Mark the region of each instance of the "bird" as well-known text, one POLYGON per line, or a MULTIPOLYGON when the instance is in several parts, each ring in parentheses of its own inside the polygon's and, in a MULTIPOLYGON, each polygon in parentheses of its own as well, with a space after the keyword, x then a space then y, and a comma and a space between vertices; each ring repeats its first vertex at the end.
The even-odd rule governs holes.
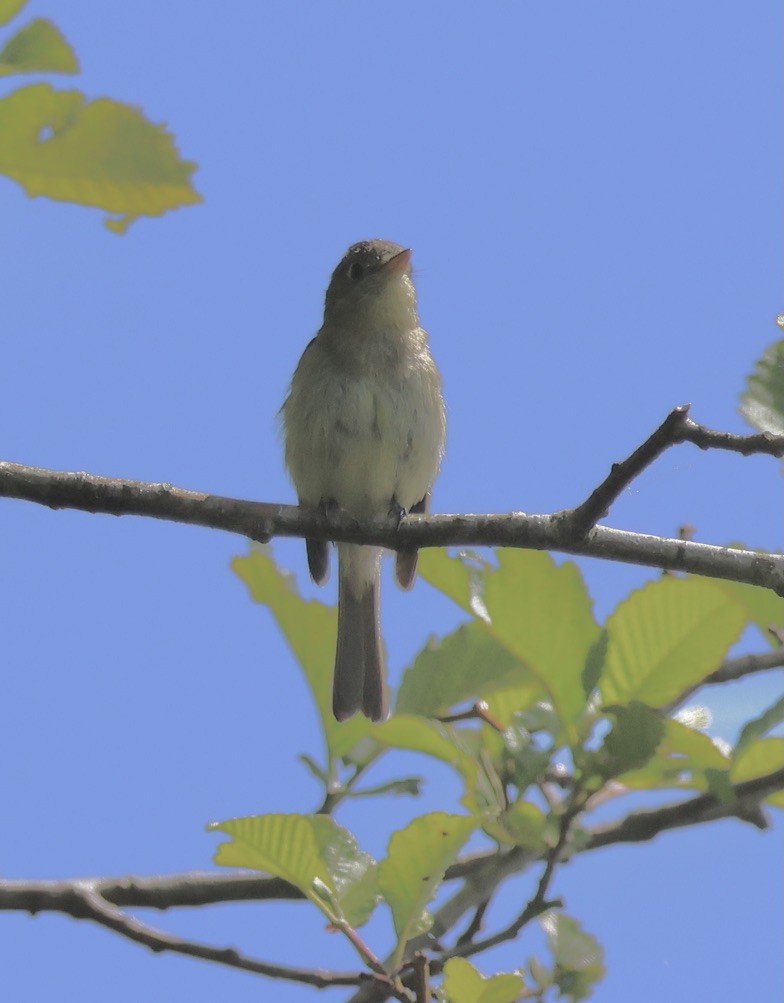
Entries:
MULTIPOLYGON (((319 509, 326 518, 339 510, 365 522, 393 513, 398 518, 428 511, 431 489, 445 452, 446 418, 441 376, 429 348, 428 335, 420 323, 411 265, 411 249, 383 239, 362 240, 349 248, 333 272, 325 295, 323 323, 298 362, 282 409, 285 461, 301 506, 319 509)), ((388 696, 380 624, 380 547, 338 542, 338 626, 333 682, 333 714, 340 722, 360 711, 372 721, 381 721, 388 715, 388 696)), ((328 542, 309 538, 305 543, 311 577, 319 585, 325 584, 329 569, 328 542)), ((411 589, 416 576, 417 550, 399 550, 394 571, 401 587, 411 589)))

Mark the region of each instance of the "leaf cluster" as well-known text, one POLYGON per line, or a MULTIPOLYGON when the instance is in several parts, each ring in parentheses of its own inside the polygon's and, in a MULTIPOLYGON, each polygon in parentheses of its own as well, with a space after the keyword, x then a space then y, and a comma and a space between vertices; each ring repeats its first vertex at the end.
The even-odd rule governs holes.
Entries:
MULTIPOLYGON (((736 785, 784 768, 784 739, 768 735, 784 717, 784 698, 746 726, 734 751, 711 740, 703 730, 705 714, 676 712, 685 698, 714 672, 749 625, 772 645, 769 624, 784 624, 784 600, 762 589, 730 582, 664 575, 630 594, 599 624, 578 567, 538 552, 502 550, 495 566, 473 553, 454 557, 432 549, 421 554, 421 576, 463 610, 467 620, 445 638, 430 641, 403 674, 391 720, 375 725, 359 717, 339 725, 331 716, 329 691, 335 624, 335 609, 301 597, 266 549, 258 548, 233 563, 255 600, 269 607, 304 672, 321 716, 325 761, 307 763, 324 785, 324 802, 318 815, 272 815, 226 821, 213 826, 233 839, 218 849, 218 863, 261 869, 289 880, 354 944, 367 966, 402 992, 415 952, 428 947, 433 972, 443 971, 442 998, 453 1000, 500 1000, 558 992, 566 999, 583 999, 603 973, 600 946, 546 896, 556 865, 590 845, 592 810, 611 797, 623 812, 625 796, 644 789, 709 794, 731 803, 736 785), (362 785, 370 766, 396 750, 414 751, 450 766, 462 784, 458 810, 425 813, 389 836, 387 857, 377 862, 362 851, 351 834, 327 816, 346 798, 419 792, 418 781, 405 776, 375 788, 362 785), (520 870, 540 862, 544 868, 536 896, 511 928, 478 940, 479 923, 468 937, 448 943, 445 923, 427 909, 441 882, 464 867, 479 888, 471 903, 484 911, 509 869, 520 870), (465 958, 516 934, 536 916, 544 927, 552 957, 549 965, 532 958, 526 970, 485 982, 465 958), (382 963, 355 932, 381 902, 391 911, 397 940, 391 955, 382 963), (459 856, 468 839, 480 854, 459 856)), ((780 791, 767 798, 771 805, 784 806, 780 791)))

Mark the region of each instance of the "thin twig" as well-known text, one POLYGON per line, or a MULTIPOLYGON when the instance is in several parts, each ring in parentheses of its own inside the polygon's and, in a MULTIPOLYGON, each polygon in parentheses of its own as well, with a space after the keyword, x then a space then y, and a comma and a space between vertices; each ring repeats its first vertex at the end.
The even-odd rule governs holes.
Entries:
MULTIPOLYGON (((601 519, 607 515, 611 506, 632 481, 637 477, 667 449, 682 442, 690 442, 703 449, 713 448, 731 451, 744 455, 762 453, 778 457, 784 456, 784 436, 761 433, 745 436, 711 430, 687 417, 691 405, 685 404, 673 409, 653 434, 626 459, 613 464, 609 475, 583 503, 562 514, 564 532, 580 539, 601 519)), ((682 534, 682 539, 688 540, 688 534, 682 534)))
POLYGON ((463 933, 456 940, 457 945, 472 942, 477 933, 481 931, 485 914, 490 902, 489 896, 484 901, 480 902, 469 924, 463 933))
POLYGON ((503 725, 491 714, 488 704, 484 700, 479 700, 466 710, 452 714, 438 716, 434 719, 444 724, 472 720, 480 720, 486 723, 494 730, 500 733, 505 730, 503 725))

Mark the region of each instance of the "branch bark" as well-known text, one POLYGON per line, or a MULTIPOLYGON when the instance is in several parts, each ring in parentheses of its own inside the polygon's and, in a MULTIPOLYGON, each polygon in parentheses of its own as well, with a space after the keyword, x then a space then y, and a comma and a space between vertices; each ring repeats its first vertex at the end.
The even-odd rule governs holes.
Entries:
POLYGON ((760 453, 784 456, 784 437, 765 434, 737 436, 704 428, 687 417, 687 405, 673 411, 651 437, 628 458, 614 466, 609 476, 581 506, 554 514, 456 515, 410 516, 399 523, 392 517, 364 525, 344 513, 329 515, 284 504, 254 502, 187 490, 163 483, 150 483, 103 477, 82 472, 59 472, 0 461, 0 497, 15 498, 55 508, 69 508, 93 513, 145 516, 232 532, 262 543, 275 536, 303 537, 380 545, 392 549, 417 549, 436 546, 487 546, 549 550, 725 579, 769 588, 784 597, 784 556, 729 548, 619 530, 595 525, 624 488, 667 447, 686 440, 705 448, 721 448, 745 454, 760 453))

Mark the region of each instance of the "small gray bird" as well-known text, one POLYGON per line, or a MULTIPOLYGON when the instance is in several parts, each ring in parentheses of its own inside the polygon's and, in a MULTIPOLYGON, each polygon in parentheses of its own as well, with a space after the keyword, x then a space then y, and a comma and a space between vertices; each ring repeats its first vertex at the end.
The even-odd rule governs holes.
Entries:
MULTIPOLYGON (((326 513, 339 508, 363 521, 392 513, 425 512, 444 449, 446 420, 440 376, 429 349, 426 331, 420 326, 415 288, 411 278, 411 251, 389 241, 373 240, 353 244, 335 269, 326 293, 323 325, 302 355, 282 409, 286 462, 302 506, 319 507, 326 513)), ((339 604, 337 645, 333 685, 333 712, 342 721, 359 710, 376 722, 387 715, 384 657, 381 643, 379 613, 381 548, 339 542, 339 604)), ((323 585, 328 573, 328 544, 322 540, 307 540, 308 564, 314 581, 323 585)), ((416 572, 416 550, 397 553, 396 577, 403 589, 412 587, 416 572)))

